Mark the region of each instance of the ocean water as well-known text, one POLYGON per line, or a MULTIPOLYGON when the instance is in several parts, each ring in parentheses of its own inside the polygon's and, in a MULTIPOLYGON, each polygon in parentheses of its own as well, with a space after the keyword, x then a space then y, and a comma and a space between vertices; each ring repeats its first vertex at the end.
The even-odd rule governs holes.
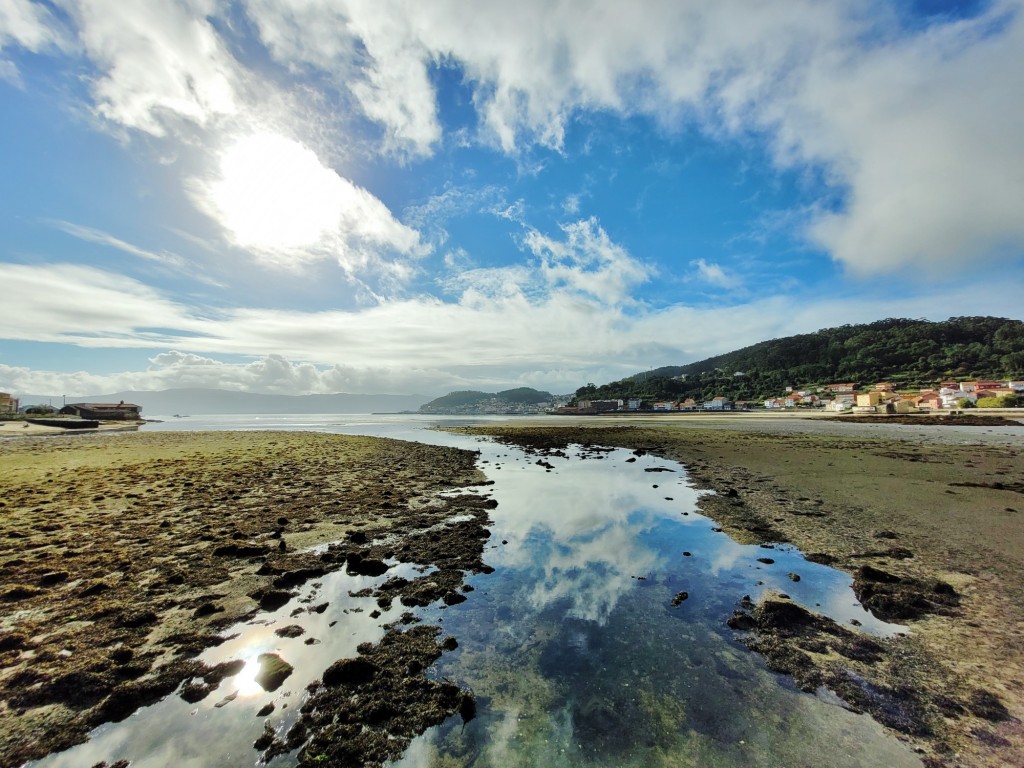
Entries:
MULTIPOLYGON (((912 751, 865 715, 851 713, 826 691, 808 695, 768 669, 724 623, 743 596, 777 591, 844 624, 858 619, 866 633, 883 636, 907 630, 876 620, 856 602, 848 575, 807 561, 793 547, 764 548, 736 543, 695 509, 701 492, 690 485, 682 465, 618 449, 598 452, 571 447, 564 457, 545 457, 552 469, 514 447, 429 429, 433 425, 505 421, 508 417, 304 416, 175 418, 142 429, 298 429, 383 436, 480 450, 479 465, 495 483, 485 489, 498 503, 484 558, 495 572, 468 577, 474 589, 463 604, 422 608, 420 617, 458 638, 459 648, 444 655, 429 673, 473 689, 478 701, 477 718, 464 725, 458 716, 416 738, 398 765, 408 768, 471 766, 920 766, 912 751), (759 562, 767 553, 775 563, 759 562)), ((41 766, 80 766, 129 758, 134 766, 252 766, 259 757, 251 744, 262 732, 264 721, 254 714, 270 701, 276 709, 266 720, 280 733, 287 732, 309 683, 337 658, 355 656, 358 643, 377 640, 405 608, 397 604, 377 619, 369 618, 376 601, 349 594, 412 569, 398 563, 378 579, 335 573, 306 586, 288 606, 227 630, 234 638, 202 655, 207 662, 246 659, 246 668, 197 705, 173 696, 118 723, 99 727, 87 743, 37 762, 41 766), (252 681, 257 654, 276 651, 296 669, 282 688, 269 694, 252 681), (306 632, 295 638, 278 638, 274 629, 298 623, 306 632), (324 612, 291 616, 295 606, 330 603, 324 612)), ((271 766, 294 765, 294 754, 272 760, 271 766)))

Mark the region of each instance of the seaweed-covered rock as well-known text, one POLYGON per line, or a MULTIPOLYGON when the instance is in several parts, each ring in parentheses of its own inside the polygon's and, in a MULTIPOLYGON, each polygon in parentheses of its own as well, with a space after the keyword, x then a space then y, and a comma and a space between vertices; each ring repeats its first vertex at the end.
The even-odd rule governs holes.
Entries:
POLYGON ((371 662, 361 658, 354 659, 344 659, 337 661, 327 668, 322 677, 322 681, 325 686, 332 687, 344 685, 359 685, 370 682, 378 671, 377 667, 371 662))
POLYGON ((257 659, 260 668, 253 680, 267 691, 271 692, 278 689, 293 671, 293 667, 276 654, 266 653, 258 655, 257 659))
POLYGON ((909 577, 902 577, 868 565, 858 568, 854 578, 853 589, 858 599, 877 618, 890 622, 912 620, 930 613, 949 615, 959 604, 959 596, 950 584, 940 581, 927 582, 909 577))
POLYGON ((362 644, 359 658, 339 660, 325 671, 322 685, 313 687, 298 719, 282 742, 274 741, 264 754, 264 760, 283 751, 301 747, 298 757, 299 765, 346 765, 377 766, 399 758, 416 735, 458 713, 467 721, 476 716, 475 698, 470 693, 447 681, 441 682, 427 678, 424 671, 442 654, 443 645, 437 643, 438 627, 418 626, 403 632, 393 628, 376 644, 362 644))

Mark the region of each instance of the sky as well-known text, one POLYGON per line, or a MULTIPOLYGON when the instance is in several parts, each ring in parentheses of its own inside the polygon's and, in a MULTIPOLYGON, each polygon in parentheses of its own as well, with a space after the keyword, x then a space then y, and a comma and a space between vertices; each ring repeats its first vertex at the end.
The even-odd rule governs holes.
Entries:
POLYGON ((436 395, 455 390, 530 386, 561 394, 658 366, 683 364, 772 338, 890 317, 942 319, 965 315, 1024 316, 1024 0, 763 1, 455 0, 0 0, 0 391, 82 395, 191 386, 287 394, 344 392, 436 395))

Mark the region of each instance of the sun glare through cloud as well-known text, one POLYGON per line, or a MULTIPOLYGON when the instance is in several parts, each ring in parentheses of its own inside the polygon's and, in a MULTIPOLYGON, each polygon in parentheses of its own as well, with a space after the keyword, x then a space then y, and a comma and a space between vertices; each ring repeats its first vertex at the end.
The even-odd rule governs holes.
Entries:
POLYGON ((297 141, 272 133, 259 133, 242 138, 229 147, 220 157, 220 178, 210 185, 210 196, 221 224, 238 246, 270 250, 303 248, 314 244, 338 225, 339 213, 336 200, 345 187, 336 173, 323 165, 315 153, 297 141))

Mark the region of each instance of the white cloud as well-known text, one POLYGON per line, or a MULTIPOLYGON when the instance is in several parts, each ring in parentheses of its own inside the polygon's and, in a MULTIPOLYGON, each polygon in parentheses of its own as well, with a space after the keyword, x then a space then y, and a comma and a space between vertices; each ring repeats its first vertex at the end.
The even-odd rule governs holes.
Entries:
POLYGON ((706 282, 719 287, 728 289, 737 287, 742 284, 742 280, 737 276, 728 272, 718 264, 710 263, 702 259, 689 262, 691 266, 695 267, 700 278, 706 282))
POLYGON ((274 265, 292 267, 324 259, 335 260, 350 274, 374 270, 400 280, 408 276, 411 268, 407 262, 384 259, 385 255, 421 256, 427 252, 416 231, 397 221, 380 200, 324 165, 313 151, 294 140, 272 133, 255 133, 239 139, 222 153, 219 171, 213 178, 193 182, 191 186, 195 203, 222 226, 231 243, 274 265))
POLYGON ((128 254, 150 261, 156 262, 179 269, 185 267, 186 263, 181 257, 169 252, 156 252, 139 247, 97 229, 74 224, 66 221, 55 220, 50 222, 55 227, 74 237, 86 241, 108 246, 128 254))
POLYGON ((623 115, 646 114, 673 130, 691 121, 719 137, 765 136, 780 167, 816 166, 846 201, 834 210, 822 208, 807 230, 807 236, 855 273, 879 273, 903 268, 952 269, 963 260, 1019 255, 1024 239, 1024 177, 1006 171, 1024 163, 1019 136, 1024 134, 1024 65, 1024 17, 1020 0, 996 0, 976 19, 939 22, 908 31, 890 6, 795 0, 757 5, 731 0, 709 4, 646 2, 641 10, 614 0, 588 3, 585 12, 570 1, 524 0, 514 5, 478 4, 470 14, 460 2, 250 2, 249 9, 274 52, 288 62, 337 69, 349 78, 366 114, 422 154, 437 142, 435 95, 424 74, 433 62, 459 63, 474 97, 484 136, 511 154, 537 143, 561 150, 568 123, 583 110, 609 110, 623 115), (344 32, 336 37, 301 35, 304 30, 329 22, 344 32), (347 34, 366 46, 364 61, 354 55, 347 34))
POLYGON ((185 308, 165 298, 156 290, 123 275, 89 267, 68 264, 38 265, 5 264, 3 269, 5 289, 4 311, 0 316, 0 338, 72 343, 88 347, 117 347, 166 346, 180 334, 199 330, 202 325, 185 308))
POLYGON ((44 5, 26 0, 1 0, 0 5, 0 50, 13 43, 37 53, 48 46, 64 44, 64 40, 59 26, 50 11, 44 5))
POLYGON ((339 3, 326 0, 246 0, 247 11, 259 29, 260 37, 276 59, 295 69, 314 69, 327 74, 339 88, 348 88, 367 116, 385 127, 385 148, 414 156, 428 155, 441 136, 434 91, 428 76, 427 67, 432 55, 419 43, 404 9, 391 7, 377 13, 374 3, 356 1, 339 3))
POLYGON ((216 11, 214 4, 205 0, 137 0, 127 3, 116 0, 63 0, 64 8, 76 23, 79 41, 86 54, 100 71, 92 84, 98 114, 114 123, 163 137, 170 126, 181 119, 203 127, 217 118, 235 114, 239 108, 240 71, 238 65, 226 49, 207 17, 216 11))
POLYGON ((557 241, 532 229, 525 237, 525 246, 541 260, 540 273, 553 289, 594 298, 609 306, 617 306, 629 302, 632 289, 644 282, 653 274, 652 268, 629 255, 626 250, 612 241, 594 218, 562 226, 566 241, 557 241))
POLYGON ((118 274, 74 265, 5 265, 5 312, 0 315, 0 339, 65 343, 90 348, 149 349, 156 353, 149 368, 107 376, 0 368, 0 390, 79 393, 186 386, 214 386, 252 391, 442 393, 455 389, 501 389, 519 385, 568 393, 587 381, 606 382, 649 367, 693 361, 767 339, 891 315, 943 319, 953 314, 1016 316, 1019 312, 1019 288, 1012 280, 993 285, 967 282, 917 295, 868 298, 821 292, 812 296, 781 293, 728 306, 653 308, 633 303, 616 281, 635 277, 634 258, 623 252, 590 220, 570 226, 561 241, 535 232, 536 265, 471 270, 447 284, 457 300, 448 303, 426 296, 385 300, 364 309, 311 311, 235 307, 214 312, 177 303, 151 287, 118 274), (220 363, 225 356, 254 358, 250 363, 220 363), (51 384, 37 387, 40 376, 51 384))
POLYGON ((16 65, 11 61, 0 59, 0 81, 4 81, 17 88, 23 90, 24 88, 24 82, 16 65))
MULTIPOLYGON (((692 124, 721 139, 763 137, 779 167, 818 169, 841 202, 821 201, 806 229, 806 236, 856 274, 871 274, 910 269, 954 269, 965 259, 1019 258, 1024 239, 1024 177, 1007 171, 1024 163, 1019 136, 1024 134, 1024 65, 1024 12, 1021 0, 992 0, 975 19, 938 21, 909 30, 890 5, 792 0, 757 5, 731 0, 708 4, 649 2, 640 10, 613 0, 588 3, 585 12, 571 0, 523 0, 514 5, 478 3, 470 14, 455 0, 421 3, 348 0, 247 0, 244 7, 273 59, 298 76, 312 72, 319 88, 333 88, 384 129, 384 147, 415 158, 429 154, 440 144, 441 132, 431 67, 458 66, 472 95, 481 139, 517 156, 535 143, 563 151, 565 131, 575 116, 588 111, 647 116, 673 131, 692 124)), ((234 130, 295 122, 275 100, 303 106, 303 116, 327 126, 333 122, 309 85, 290 92, 248 71, 211 22, 226 11, 212 0, 61 0, 82 51, 97 69, 93 84, 96 111, 111 123, 160 136, 233 123, 234 130)), ((21 0, 6 0, 0 8, 0 47, 17 45, 36 52, 54 45, 68 51, 72 34, 64 33, 46 6, 21 0)), ((17 83, 17 67, 6 60, 0 76, 17 83)))

